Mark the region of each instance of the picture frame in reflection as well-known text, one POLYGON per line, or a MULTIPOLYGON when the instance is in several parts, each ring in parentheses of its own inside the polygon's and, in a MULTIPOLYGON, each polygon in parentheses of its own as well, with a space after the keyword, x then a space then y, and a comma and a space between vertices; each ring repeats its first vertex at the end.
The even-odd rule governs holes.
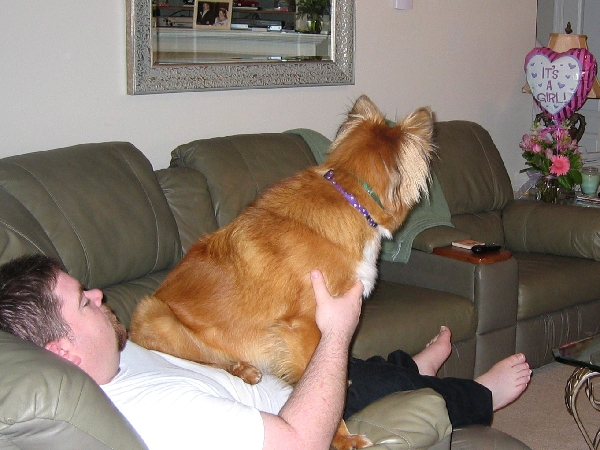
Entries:
POLYGON ((233 0, 225 1, 205 1, 195 0, 194 5, 193 24, 193 28, 207 30, 227 30, 231 29, 231 21, 233 0))

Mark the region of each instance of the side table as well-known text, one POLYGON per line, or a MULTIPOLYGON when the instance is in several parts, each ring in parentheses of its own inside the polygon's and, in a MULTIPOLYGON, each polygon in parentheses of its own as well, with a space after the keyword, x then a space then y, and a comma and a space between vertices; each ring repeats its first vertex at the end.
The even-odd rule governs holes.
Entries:
POLYGON ((577 409, 577 400, 579 393, 583 388, 589 401, 593 408, 600 411, 600 399, 595 396, 592 380, 600 376, 600 334, 567 344, 553 350, 553 354, 558 361, 576 365, 577 367, 567 382, 565 390, 565 402, 567 409, 574 419, 588 445, 591 450, 598 450, 600 446, 600 428, 592 437, 585 428, 579 416, 577 409))
POLYGON ((510 251, 503 249, 480 254, 473 253, 471 250, 457 247, 450 245, 451 246, 438 247, 433 249, 433 253, 440 256, 443 256, 474 264, 490 264, 508 259, 513 255, 510 251))

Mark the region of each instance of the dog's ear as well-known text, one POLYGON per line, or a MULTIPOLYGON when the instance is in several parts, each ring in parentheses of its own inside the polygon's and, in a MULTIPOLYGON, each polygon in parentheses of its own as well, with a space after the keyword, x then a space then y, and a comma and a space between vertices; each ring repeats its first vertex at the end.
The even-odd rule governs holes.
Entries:
POLYGON ((358 97, 350 111, 348 113, 349 118, 353 117, 358 118, 362 120, 367 120, 373 122, 378 123, 384 122, 384 117, 380 111, 375 104, 371 101, 369 97, 364 94, 358 97))
POLYGON ((392 203, 400 202, 411 207, 419 201, 422 193, 428 195, 427 183, 430 177, 429 164, 433 151, 432 139, 434 127, 434 119, 430 108, 419 108, 397 123, 395 128, 398 134, 400 150, 397 155, 397 169, 402 181, 398 186, 397 190, 392 195, 392 203))
POLYGON ((336 134, 336 138, 333 143, 332 148, 337 147, 338 143, 344 140, 347 135, 355 128, 366 121, 376 124, 381 125, 385 124, 385 118, 375 104, 371 101, 369 97, 365 95, 361 95, 357 99, 352 107, 347 114, 347 118, 346 119, 339 128, 336 134))
POLYGON ((431 143, 434 127, 434 118, 431 109, 427 107, 421 107, 412 112, 412 113, 396 124, 406 133, 413 136, 416 139, 420 139, 431 143))

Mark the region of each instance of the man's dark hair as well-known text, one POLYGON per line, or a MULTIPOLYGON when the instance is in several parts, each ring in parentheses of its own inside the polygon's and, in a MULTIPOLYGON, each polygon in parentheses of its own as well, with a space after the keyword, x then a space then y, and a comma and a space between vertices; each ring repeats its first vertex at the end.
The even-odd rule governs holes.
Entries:
POLYGON ((69 336, 71 331, 69 326, 62 316, 62 301, 54 292, 59 274, 62 267, 58 261, 41 254, 36 254, 19 257, 0 266, 0 330, 8 332, 42 347, 49 342, 69 336))

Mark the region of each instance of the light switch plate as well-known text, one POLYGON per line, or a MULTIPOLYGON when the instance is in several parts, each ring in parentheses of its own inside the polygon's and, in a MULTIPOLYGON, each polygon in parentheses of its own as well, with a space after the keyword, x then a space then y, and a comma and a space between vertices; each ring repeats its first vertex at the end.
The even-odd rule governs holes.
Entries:
POLYGON ((395 9, 403 10, 407 10, 412 9, 413 5, 413 0, 394 0, 394 5, 395 9))

